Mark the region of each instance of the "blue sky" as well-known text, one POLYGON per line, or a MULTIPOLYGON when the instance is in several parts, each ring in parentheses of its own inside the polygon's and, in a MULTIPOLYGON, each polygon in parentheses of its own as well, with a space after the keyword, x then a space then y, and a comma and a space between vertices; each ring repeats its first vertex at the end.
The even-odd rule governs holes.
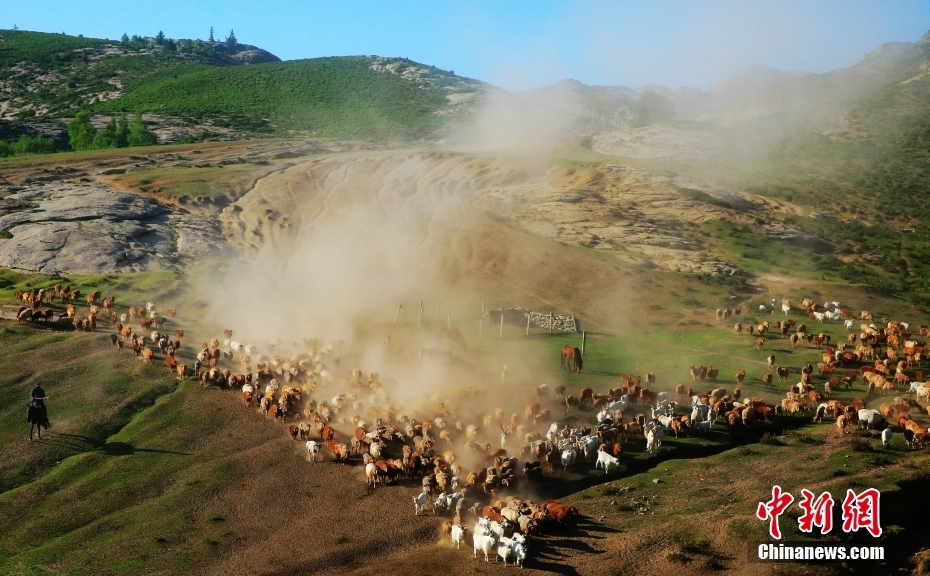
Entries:
POLYGON ((152 36, 160 29, 173 38, 207 38, 211 24, 221 39, 233 28, 239 41, 262 47, 285 59, 338 55, 374 54, 405 57, 513 89, 530 88, 549 84, 563 78, 575 78, 587 84, 641 86, 648 84, 709 88, 723 81, 729 74, 752 64, 820 72, 852 65, 884 41, 917 41, 930 27, 930 2, 856 1, 657 1, 653 2, 591 1, 346 1, 138 0, 117 2, 108 0, 20 2, 1 0, 0 26, 116 39, 124 32, 152 36))

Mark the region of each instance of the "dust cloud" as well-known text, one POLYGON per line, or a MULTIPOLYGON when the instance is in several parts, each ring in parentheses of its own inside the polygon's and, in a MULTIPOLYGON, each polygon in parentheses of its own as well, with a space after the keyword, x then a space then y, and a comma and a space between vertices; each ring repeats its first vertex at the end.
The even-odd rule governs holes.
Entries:
POLYGON ((387 212, 374 205, 353 205, 344 209, 315 219, 299 229, 289 244, 266 244, 251 258, 233 263, 231 271, 222 283, 229 289, 222 308, 235 310, 235 317, 243 332, 258 340, 292 342, 313 335, 339 340, 352 339, 357 321, 364 319, 384 321, 392 304, 403 301, 432 283, 434 268, 423 240, 416 232, 414 224, 406 220, 407 214, 387 212))

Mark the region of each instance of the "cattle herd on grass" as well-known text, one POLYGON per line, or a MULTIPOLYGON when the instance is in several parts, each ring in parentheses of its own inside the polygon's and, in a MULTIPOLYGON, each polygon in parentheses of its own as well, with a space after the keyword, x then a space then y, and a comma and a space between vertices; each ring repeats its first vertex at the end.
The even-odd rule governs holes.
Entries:
MULTIPOLYGON (((163 316, 152 301, 118 314, 114 298, 95 292, 86 296, 87 315, 77 314, 80 291, 58 285, 53 289, 17 292, 24 304, 16 318, 21 322, 48 320, 56 313, 41 307, 59 297, 64 307, 57 322, 73 322, 75 329, 94 331, 101 311, 113 330, 109 338, 119 353, 127 346, 147 364, 161 357, 167 369, 181 379, 194 376, 203 386, 228 390, 266 419, 281 422, 290 439, 303 442, 305 458, 311 463, 325 457, 344 464, 357 463, 370 492, 389 484, 415 485, 414 515, 452 516, 442 525, 441 535, 459 548, 468 535, 475 555, 494 556, 521 566, 530 554, 534 534, 572 521, 578 510, 553 500, 544 500, 546 476, 562 470, 603 469, 605 475, 619 471, 625 446, 657 454, 666 436, 703 435, 719 430, 745 429, 780 415, 811 415, 816 422, 831 417, 844 434, 852 425, 881 431, 882 443, 890 446, 894 427, 901 430, 909 448, 927 445, 929 432, 910 417, 921 401, 930 402, 930 384, 921 384, 922 372, 908 372, 921 366, 926 344, 916 340, 907 323, 890 320, 875 321, 868 312, 861 312, 861 333, 849 333, 848 341, 832 344, 828 335, 809 332, 804 324, 787 319, 775 322, 737 323, 735 331, 764 338, 776 330, 795 346, 805 343, 823 350, 821 363, 800 367, 800 380, 774 405, 758 397, 742 398, 745 370, 735 371, 732 391, 718 385, 719 370, 708 366, 691 366, 689 386, 679 382, 671 390, 658 391, 655 376, 621 375, 617 386, 598 392, 588 387, 567 395, 565 386, 540 385, 521 411, 489 406, 486 392, 469 388, 424 399, 416 409, 393 399, 395 382, 374 372, 340 365, 340 343, 306 338, 292 351, 277 343, 235 338, 231 329, 199 345, 185 345, 190 351, 187 363, 176 361, 185 331, 160 332, 176 315, 170 308, 163 316), (838 400, 830 395, 863 381, 866 399, 838 400), (901 389, 903 395, 872 410, 865 405, 871 396, 901 389), (468 515, 476 517, 470 529, 465 521, 468 515)), ((852 314, 835 302, 821 307, 807 300, 801 302, 810 322, 844 321, 852 314)), ((795 369, 777 365, 772 354, 761 382, 767 387, 788 381, 795 369)), ((740 313, 740 308, 716 312, 721 321, 740 313)), ((792 306, 782 301, 782 310, 787 316, 792 306)), ((930 334, 922 325, 917 334, 930 334)))
MULTIPOLYGON (((805 323, 786 318, 772 324, 766 320, 756 323, 735 323, 735 334, 759 334, 757 343, 761 349, 764 337, 775 330, 794 347, 807 343, 822 351, 821 361, 815 366, 808 363, 800 369, 800 381, 791 386, 780 406, 775 407, 774 413, 797 414, 814 414, 814 421, 821 422, 825 417, 834 418, 841 433, 847 432, 850 426, 881 430, 883 445, 890 446, 895 427, 901 432, 909 449, 924 447, 930 442, 927 429, 913 419, 912 412, 925 410, 930 417, 930 382, 925 382, 921 363, 927 358, 926 343, 917 338, 930 336, 930 327, 920 324, 913 332, 910 323, 884 318, 877 322, 870 311, 860 311, 858 319, 851 310, 834 301, 821 305, 808 298, 801 298, 796 305, 811 325, 834 322, 842 323, 848 333, 845 341, 832 344, 830 334, 810 332, 805 323), (830 397, 842 387, 849 391, 860 379, 865 389, 865 400, 857 398, 845 402, 830 397), (882 402, 877 410, 865 406, 875 396, 899 393, 889 402, 882 402), (814 372, 824 380, 821 387, 814 383, 814 372), (928 402, 923 408, 919 401, 928 402)), ((769 368, 775 371, 781 381, 787 381, 793 369, 787 367, 776 367, 773 354, 769 359, 769 368)), ((716 310, 716 319, 724 321, 741 314, 740 307, 716 310)), ((772 300, 770 305, 760 304, 757 312, 776 314, 776 301, 772 300)), ((781 300, 780 309, 786 316, 794 309, 790 300, 781 300)), ((771 373, 763 375, 763 383, 771 387, 773 378, 771 373)), ((743 310, 748 314, 752 309, 747 305, 743 310)))

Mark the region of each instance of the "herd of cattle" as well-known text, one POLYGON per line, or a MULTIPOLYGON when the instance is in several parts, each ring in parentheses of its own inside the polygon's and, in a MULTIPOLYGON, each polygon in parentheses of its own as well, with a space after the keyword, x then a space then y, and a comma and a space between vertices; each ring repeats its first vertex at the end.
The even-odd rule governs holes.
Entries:
MULTIPOLYGON (((857 423, 864 428, 881 430, 882 443, 890 447, 894 424, 902 432, 907 446, 913 449, 930 445, 928 430, 913 420, 910 412, 923 410, 918 401, 928 402, 925 408, 930 417, 930 382, 925 382, 923 371, 919 369, 927 356, 926 343, 916 339, 909 323, 882 318, 877 324, 871 312, 861 310, 859 332, 854 331, 855 317, 851 310, 842 307, 839 302, 830 302, 820 305, 806 297, 797 302, 810 321, 819 322, 842 322, 849 332, 845 341, 831 345, 830 334, 809 332, 805 324, 789 319, 774 322, 778 332, 795 347, 805 340, 822 350, 822 361, 816 365, 817 374, 825 379, 821 389, 813 381, 814 367, 810 362, 801 369, 801 379, 773 411, 791 414, 813 413, 815 422, 827 417, 834 418, 841 433, 857 423), (905 394, 880 405, 878 410, 865 407, 867 403, 858 397, 846 403, 829 397, 842 386, 849 390, 860 377, 866 386, 866 397, 903 390, 905 394), (909 397, 913 393, 917 400, 909 397)), ((759 334, 757 344, 761 348, 764 336, 770 329, 770 322, 764 321, 746 326, 739 322, 734 325, 735 333, 759 334)), ((764 375, 763 384, 771 385, 774 371, 781 381, 787 381, 792 370, 787 367, 776 367, 773 354, 769 359, 770 373, 764 375)), ((719 308, 715 314, 720 321, 741 313, 738 307, 733 310, 719 308)), ((930 326, 919 325, 916 332, 917 337, 930 337, 930 326)), ((775 312, 775 300, 771 300, 771 306, 759 305, 759 312, 775 312)), ((793 309, 789 300, 781 300, 781 309, 786 315, 793 309)), ((701 368, 692 367, 692 378, 704 380, 701 368)), ((739 386, 746 373, 738 370, 736 377, 739 386)))
MULTIPOLYGON (((832 346, 828 335, 811 336, 804 325, 786 319, 775 326, 796 345, 803 339, 825 350, 816 371, 826 379, 822 385, 814 383, 814 366, 808 364, 800 370, 801 378, 775 406, 757 397, 740 399, 746 371, 736 370, 734 390, 715 386, 703 393, 693 388, 716 382, 720 371, 712 367, 691 366, 692 388, 680 383, 671 391, 655 390, 655 376, 621 375, 619 386, 599 393, 588 387, 568 396, 564 387, 537 386, 536 397, 522 411, 488 410, 485 392, 469 389, 419 408, 420 415, 391 402, 392 379, 382 383, 378 373, 339 367, 336 343, 306 338, 299 353, 251 340, 234 340, 232 330, 199 346, 189 366, 175 361, 184 332, 138 334, 128 323, 137 318, 141 330, 160 329, 166 320, 151 302, 117 315, 114 297, 102 298, 98 291, 87 296, 88 315, 75 314, 80 292, 57 284, 54 289, 17 292, 24 305, 17 317, 22 322, 35 320, 42 303, 60 298, 65 308, 60 317, 74 321, 75 329, 96 330, 99 300, 112 327, 111 342, 120 352, 127 341, 145 362, 152 362, 156 348, 170 371, 182 379, 194 375, 205 387, 214 386, 240 394, 243 403, 269 419, 284 422, 290 439, 303 441, 307 460, 315 462, 324 451, 343 464, 360 457, 368 489, 404 481, 417 484, 413 513, 420 516, 428 506, 436 516, 453 515, 443 526, 442 535, 459 547, 469 533, 476 555, 494 553, 521 566, 528 554, 528 538, 548 525, 569 523, 578 511, 551 499, 540 505, 520 496, 538 492, 544 474, 585 465, 605 470, 618 469, 624 445, 644 437, 646 452, 659 452, 665 434, 707 434, 720 421, 732 429, 780 415, 812 414, 816 421, 834 417, 842 433, 853 425, 880 430, 883 443, 890 446, 893 424, 900 428, 909 447, 928 446, 929 432, 909 416, 920 405, 908 395, 930 402, 930 383, 924 385, 919 371, 913 383, 907 371, 922 362, 926 344, 912 339, 909 324, 886 319, 876 325, 870 314, 862 312, 862 332, 832 346), (867 395, 905 387, 906 395, 872 410, 859 398, 844 402, 830 397, 841 385, 848 388, 861 378, 868 384, 867 395), (463 520, 468 512, 477 518, 470 531, 463 520)), ((803 300, 802 304, 814 321, 852 314, 834 302, 823 308, 803 300)), ((774 375, 787 382, 792 370, 776 366, 772 355, 763 382, 771 387, 774 375)), ((768 321, 746 327, 746 332, 765 335, 770 329, 768 321)), ((739 312, 718 310, 721 321, 739 312)), ((48 308, 37 316, 44 319, 55 315, 48 308)), ((926 327, 919 326, 919 335, 930 334, 926 327)), ((792 308, 783 301, 785 314, 792 308)), ((174 319, 174 309, 164 313, 174 319)))

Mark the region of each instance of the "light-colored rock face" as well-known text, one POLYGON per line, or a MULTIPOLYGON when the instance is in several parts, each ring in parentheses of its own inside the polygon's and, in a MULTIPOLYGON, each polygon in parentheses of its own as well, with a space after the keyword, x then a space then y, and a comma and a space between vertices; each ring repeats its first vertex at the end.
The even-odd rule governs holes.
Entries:
POLYGON ((706 159, 720 154, 724 148, 724 140, 719 132, 709 129, 691 128, 663 125, 655 125, 638 128, 630 128, 622 130, 609 131, 593 136, 592 150, 609 155, 650 160, 688 162, 706 159))
POLYGON ((50 274, 67 273, 110 273, 172 268, 220 249, 223 243, 218 227, 215 223, 172 211, 149 198, 98 185, 81 185, 68 183, 30 184, 0 200, 0 229, 12 237, 0 239, 0 266, 18 270, 50 274))
POLYGON ((267 244, 286 250, 301 231, 338 218, 340 213, 365 207, 365 213, 378 221, 389 216, 403 220, 404 226, 425 244, 455 231, 470 211, 488 211, 523 229, 566 244, 610 251, 637 261, 650 261, 669 269, 687 272, 730 275, 738 271, 732 265, 709 261, 697 234, 688 234, 686 228, 709 220, 724 219, 745 225, 754 224, 757 217, 774 208, 763 199, 735 191, 716 189, 683 179, 620 165, 601 165, 584 168, 547 164, 506 156, 481 156, 451 152, 410 151, 341 154, 318 158, 264 178, 255 188, 222 212, 223 230, 234 245, 251 254, 267 244), (689 198, 696 191, 734 207, 728 208, 689 198))

